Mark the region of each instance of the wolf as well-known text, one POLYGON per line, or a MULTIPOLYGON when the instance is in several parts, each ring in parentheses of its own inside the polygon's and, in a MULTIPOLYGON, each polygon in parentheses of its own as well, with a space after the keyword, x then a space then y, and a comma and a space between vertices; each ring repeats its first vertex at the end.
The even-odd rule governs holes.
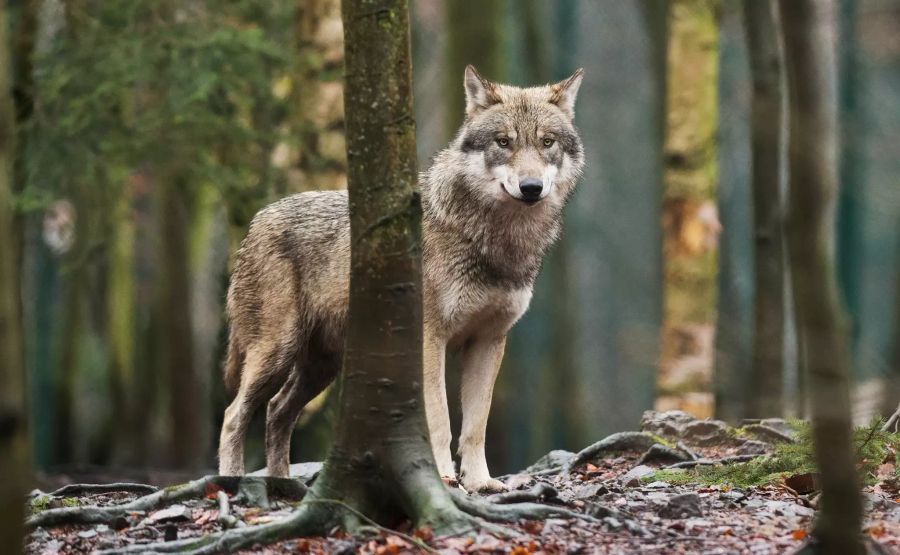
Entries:
MULTIPOLYGON (((458 444, 459 480, 468 491, 502 491, 505 484, 491 477, 485 458, 485 433, 495 380, 502 361, 507 333, 528 307, 544 255, 560 235, 562 210, 575 188, 584 163, 583 146, 573 122, 575 99, 583 77, 583 70, 556 84, 524 88, 491 82, 469 65, 464 72, 465 120, 449 146, 434 157, 432 165, 418 177, 423 211, 423 391, 430 438, 438 470, 444 477, 457 477, 451 450, 451 434, 445 380, 445 359, 448 351, 459 352, 461 363, 461 403, 463 420, 458 444)), ((290 436, 303 407, 334 379, 341 365, 349 297, 350 239, 347 191, 321 191, 296 194, 269 205, 256 215, 238 252, 227 297, 229 341, 224 370, 225 384, 234 397, 225 412, 219 447, 220 475, 243 475, 244 441, 251 415, 266 400, 266 452, 268 473, 275 477, 288 475, 290 436)))

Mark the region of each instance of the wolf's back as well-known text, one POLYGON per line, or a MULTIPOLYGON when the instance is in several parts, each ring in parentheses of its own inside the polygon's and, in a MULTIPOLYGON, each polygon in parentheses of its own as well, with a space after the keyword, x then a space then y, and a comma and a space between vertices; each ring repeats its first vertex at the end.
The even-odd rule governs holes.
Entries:
POLYGON ((227 297, 227 315, 229 323, 229 346, 223 368, 225 387, 231 397, 240 385, 242 368, 248 346, 259 340, 281 337, 302 331, 293 327, 309 326, 334 316, 335 307, 346 303, 349 269, 349 217, 346 191, 317 191, 296 194, 277 201, 260 210, 254 218, 237 254, 227 297))

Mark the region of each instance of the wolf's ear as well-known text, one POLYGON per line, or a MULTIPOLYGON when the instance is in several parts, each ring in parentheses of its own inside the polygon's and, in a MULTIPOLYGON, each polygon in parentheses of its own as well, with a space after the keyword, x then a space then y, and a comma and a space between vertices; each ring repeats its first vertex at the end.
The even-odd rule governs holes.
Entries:
POLYGON ((488 107, 501 101, 497 93, 496 85, 480 76, 476 70, 472 65, 468 65, 465 70, 466 114, 466 119, 472 116, 476 113, 488 107))
POLYGON ((583 68, 579 68, 573 75, 566 79, 550 86, 551 94, 550 102, 556 105, 572 119, 574 116, 574 106, 579 88, 581 84, 584 73, 583 68))

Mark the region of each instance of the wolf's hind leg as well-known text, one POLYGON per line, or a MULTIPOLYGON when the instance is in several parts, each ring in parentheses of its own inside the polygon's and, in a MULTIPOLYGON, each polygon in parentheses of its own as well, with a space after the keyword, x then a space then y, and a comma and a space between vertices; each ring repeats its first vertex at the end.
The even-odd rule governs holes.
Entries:
POLYGON ((500 338, 477 338, 462 350, 461 402, 463 419, 459 443, 459 452, 461 457, 460 478, 463 485, 468 491, 501 491, 506 489, 505 485, 490 477, 485 455, 485 435, 495 381, 501 364, 505 346, 505 336, 500 338))
POLYGON ((232 476, 244 474, 244 445, 248 426, 252 417, 261 404, 273 394, 273 390, 285 379, 285 372, 293 362, 294 352, 288 345, 260 344, 248 349, 238 391, 234 399, 225 411, 219 445, 219 474, 232 476))
POLYGON ((266 456, 268 475, 275 477, 288 477, 289 471, 290 439, 296 422, 304 407, 331 383, 339 370, 339 359, 335 360, 331 357, 318 357, 304 361, 298 360, 293 370, 277 394, 268 402, 266 424, 266 456))

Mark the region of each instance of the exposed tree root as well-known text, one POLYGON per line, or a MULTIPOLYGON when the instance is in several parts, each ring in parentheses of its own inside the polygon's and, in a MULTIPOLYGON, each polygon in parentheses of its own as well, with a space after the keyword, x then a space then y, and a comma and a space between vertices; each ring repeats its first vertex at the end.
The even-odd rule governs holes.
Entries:
POLYGON ((251 502, 255 500, 267 503, 267 499, 261 500, 260 496, 270 495, 296 500, 302 499, 307 491, 306 486, 296 480, 284 478, 221 476, 208 476, 185 484, 166 488, 123 504, 101 507, 93 506, 50 509, 34 515, 26 520, 26 526, 30 528, 68 524, 90 524, 111 523, 132 513, 152 510, 185 500, 201 498, 221 490, 234 494, 241 493, 251 502))
POLYGON ((333 511, 310 503, 305 503, 290 515, 282 520, 262 525, 238 528, 197 538, 150 544, 137 544, 122 548, 102 551, 97 555, 121 555, 135 553, 183 553, 193 555, 203 555, 232 552, 255 545, 265 545, 292 538, 326 535, 339 521, 333 511))
POLYGON ((556 489, 547 483, 539 482, 533 486, 530 490, 524 491, 513 491, 495 494, 487 498, 487 501, 496 504, 506 504, 543 501, 557 498, 558 493, 556 489))
POLYGON ((664 467, 664 469, 682 469, 693 468, 697 466, 708 466, 730 464, 745 462, 747 462, 765 455, 755 454, 757 455, 739 455, 721 458, 721 459, 702 459, 680 462, 664 467))
POLYGON ((490 521, 511 522, 516 522, 520 520, 536 520, 562 517, 594 522, 599 522, 596 518, 561 507, 536 503, 519 503, 512 505, 494 504, 487 500, 475 499, 458 490, 451 490, 450 493, 456 505, 464 512, 490 521))
MULTIPOLYGON (((435 552, 419 539, 381 526, 342 501, 327 499, 307 499, 293 514, 279 521, 262 525, 236 528, 198 538, 151 544, 136 544, 124 548, 101 551, 99 555, 122 555, 134 553, 181 553, 191 555, 205 555, 231 552, 257 545, 265 545, 294 538, 326 535, 337 525, 351 532, 371 528, 402 537, 424 551, 435 552)), ((458 490, 451 490, 450 495, 459 512, 452 510, 447 514, 430 515, 432 520, 445 530, 450 523, 456 529, 455 536, 483 529, 502 537, 518 537, 522 535, 513 529, 493 524, 487 521, 512 523, 521 520, 537 520, 551 518, 567 518, 596 523, 601 521, 596 518, 561 507, 530 502, 509 505, 473 498, 458 490)), ((526 492, 512 492, 524 494, 521 499, 552 498, 556 490, 545 484, 526 492)), ((499 503, 510 503, 513 498, 505 493, 499 503)))
POLYGON ((46 495, 56 497, 66 497, 95 494, 110 493, 116 492, 139 493, 149 494, 158 491, 158 487, 146 484, 134 483, 112 483, 108 484, 68 484, 46 495))
POLYGON ((583 449, 567 464, 562 468, 561 473, 568 474, 578 466, 605 454, 616 452, 644 452, 659 441, 655 436, 644 432, 622 432, 613 434, 583 449))

